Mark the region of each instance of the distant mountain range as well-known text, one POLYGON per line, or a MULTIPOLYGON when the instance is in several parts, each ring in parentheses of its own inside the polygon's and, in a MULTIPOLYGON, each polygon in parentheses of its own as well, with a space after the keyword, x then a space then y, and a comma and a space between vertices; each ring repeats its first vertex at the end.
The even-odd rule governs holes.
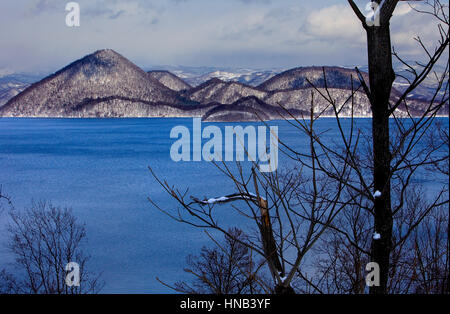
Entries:
POLYGON ((0 107, 7 103, 9 100, 21 92, 33 83, 38 81, 43 77, 40 75, 6 73, 5 75, 0 76, 0 107))
MULTIPOLYGON (((295 116, 309 115, 312 98, 314 96, 314 111, 325 116, 334 116, 333 109, 319 93, 326 94, 323 73, 325 68, 328 91, 333 99, 337 101, 341 116, 352 116, 352 109, 348 100, 352 85, 356 90, 360 84, 355 70, 341 67, 307 67, 292 69, 278 73, 274 70, 255 71, 242 69, 235 72, 210 68, 201 70, 190 68, 166 70, 154 69, 146 72, 113 50, 100 50, 72 63, 59 71, 31 85, 32 77, 6 76, 0 79, 0 116, 9 117, 201 117, 206 121, 246 121, 278 119, 295 116)), ((368 117, 371 115, 368 100, 362 89, 355 91, 353 116, 368 117)), ((426 96, 409 98, 410 112, 418 116, 426 105, 426 96)), ((401 93, 394 88, 391 95, 394 101, 401 93)), ((397 115, 407 115, 403 108, 399 108, 397 115)), ((441 113, 448 114, 448 104, 441 113)))
POLYGON ((217 78, 224 81, 232 81, 237 82, 255 87, 261 84, 265 81, 284 71, 286 69, 260 69, 260 70, 241 68, 228 68, 206 67, 168 66, 164 66, 160 67, 154 67, 146 69, 151 72, 161 70, 170 72, 174 74, 190 85, 195 87, 213 78, 217 78))

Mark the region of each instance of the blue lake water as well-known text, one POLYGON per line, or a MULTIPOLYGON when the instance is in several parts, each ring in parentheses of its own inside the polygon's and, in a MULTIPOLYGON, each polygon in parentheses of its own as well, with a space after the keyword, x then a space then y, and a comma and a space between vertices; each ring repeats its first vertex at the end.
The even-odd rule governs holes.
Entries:
MULTIPOLYGON (((174 205, 148 171, 148 165, 161 177, 183 189, 188 187, 196 196, 218 196, 235 192, 231 183, 209 162, 173 162, 170 157, 170 147, 175 140, 170 139, 170 130, 178 124, 192 128, 192 119, 19 119, 1 118, 0 123, 0 182, 4 192, 11 196, 17 209, 29 207, 32 200, 49 200, 55 205, 71 207, 78 220, 86 224, 88 239, 87 250, 92 257, 90 264, 92 270, 104 272, 102 277, 106 284, 103 293, 165 293, 173 292, 155 280, 155 276, 169 283, 189 278, 183 271, 186 256, 190 253, 197 253, 202 246, 212 244, 201 230, 177 223, 154 208, 147 199, 149 197, 168 208, 174 205)), ((305 150, 309 141, 285 121, 275 121, 268 124, 278 126, 280 139, 298 150, 305 150)), ((323 137, 331 143, 339 136, 333 119, 320 119, 316 125, 321 131, 329 130, 323 137)), ((11 257, 2 245, 0 251, 0 266, 11 261, 11 257)), ((0 219, 0 243, 5 241, 4 223, 6 216, 4 212, 0 219)), ((289 167, 293 162, 281 154, 279 168, 289 167)), ((370 128, 371 119, 359 119, 358 124, 364 128, 370 128)), ((231 226, 239 217, 223 216, 231 226)), ((222 127, 235 124, 213 123, 222 127)), ((243 163, 244 167, 250 167, 250 163, 243 163)), ((350 121, 343 119, 344 126, 350 121)), ((256 125, 254 122, 243 125, 256 125)))

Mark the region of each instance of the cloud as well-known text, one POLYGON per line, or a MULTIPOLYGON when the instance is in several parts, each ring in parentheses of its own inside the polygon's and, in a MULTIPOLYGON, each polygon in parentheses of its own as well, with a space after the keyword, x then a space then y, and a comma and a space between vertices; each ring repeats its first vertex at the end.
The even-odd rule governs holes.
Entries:
POLYGON ((271 0, 237 0, 240 2, 246 4, 270 4, 271 2, 271 0))
POLYGON ((398 17, 399 16, 403 16, 403 15, 411 13, 414 7, 416 7, 415 5, 407 3, 399 3, 396 8, 394 12, 394 16, 398 17))
POLYGON ((62 3, 54 0, 39 0, 37 1, 32 1, 31 4, 31 10, 38 14, 49 10, 55 10, 65 4, 60 4, 62 3))
MULTIPOLYGON (((75 0, 75 2, 79 3, 83 14, 90 17, 95 16, 95 17, 104 16, 114 19, 123 16, 130 15, 135 16, 163 10, 164 1, 126 0, 75 0)), ((65 5, 70 1, 52 0, 32 0, 28 2, 29 11, 36 15, 61 12, 64 11, 65 5)), ((172 2, 179 2, 184 0, 172 0, 172 2)))
POLYGON ((422 10, 429 10, 426 5, 420 4, 409 5, 407 4, 401 4, 396 8, 391 24, 392 42, 395 49, 402 56, 412 59, 420 59, 425 56, 424 52, 418 43, 414 38, 420 38, 428 48, 430 51, 434 51, 434 46, 439 39, 438 24, 436 19, 430 15, 417 12, 414 8, 422 10))
MULTIPOLYGON (((304 24, 301 28, 301 32, 310 40, 307 41, 312 48, 314 42, 319 42, 323 41, 327 42, 332 46, 341 45, 340 53, 344 53, 345 49, 353 47, 364 47, 366 42, 366 35, 359 21, 349 6, 338 4, 314 10, 308 15, 304 24)), ((439 34, 437 30, 437 21, 429 15, 417 12, 415 9, 425 9, 427 5, 419 4, 399 3, 396 8, 391 21, 391 36, 392 44, 398 53, 409 58, 420 58, 424 51, 418 44, 415 38, 420 37, 431 48, 438 39, 439 34)))
POLYGON ((335 40, 355 42, 361 43, 365 40, 364 31, 359 21, 351 9, 348 5, 332 5, 310 13, 302 30, 306 34, 311 36, 317 40, 335 40))
MULTIPOLYGON (((81 28, 69 28, 65 26, 65 1, 57 0, 0 0, 0 68, 5 66, 38 67, 48 66, 55 70, 73 60, 101 48, 112 48, 142 66, 170 64, 225 66, 290 67, 310 64, 349 65, 366 63, 366 37, 363 28, 348 5, 336 0, 322 0, 313 2, 305 0, 280 0, 276 1, 256 0, 213 1, 204 0, 78 0, 81 8, 81 28)), ((392 38, 395 48, 414 59, 421 52, 413 38, 418 33, 429 42, 437 37, 435 22, 413 11, 406 3, 397 7, 392 22, 392 38)))

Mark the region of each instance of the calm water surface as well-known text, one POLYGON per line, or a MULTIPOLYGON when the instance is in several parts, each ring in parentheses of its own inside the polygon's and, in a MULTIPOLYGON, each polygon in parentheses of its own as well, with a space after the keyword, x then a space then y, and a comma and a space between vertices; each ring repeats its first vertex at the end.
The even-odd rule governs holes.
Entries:
MULTIPOLYGON (((19 119, 1 118, 0 123, 0 185, 13 199, 16 209, 29 207, 32 200, 49 200, 55 205, 71 207, 78 220, 86 224, 88 239, 87 250, 91 256, 91 270, 102 271, 106 284, 103 293, 166 293, 171 291, 156 281, 155 276, 170 283, 189 278, 182 270, 185 265, 185 257, 190 253, 197 253, 201 246, 211 244, 202 231, 173 221, 154 208, 148 201, 148 196, 168 208, 174 205, 148 172, 149 165, 162 177, 183 189, 189 187, 194 195, 214 197, 235 192, 232 186, 210 162, 190 162, 174 163, 170 157, 170 147, 174 141, 169 136, 171 129, 178 124, 192 128, 192 119, 19 119)), ((308 142, 296 129, 284 121, 269 123, 279 126, 279 138, 299 150, 307 149, 308 142)), ((330 119, 318 120, 317 127, 324 131, 329 130, 323 137, 331 144, 338 136, 334 121, 330 119)), ((2 244, 0 248, 0 264, 11 262, 11 257, 2 244)), ((6 217, 4 212, 0 219, 0 241, 5 242, 4 230, 6 217)), ((280 168, 289 167, 293 162, 280 154, 280 168)), ((223 219, 231 226, 239 219, 234 215, 224 215, 223 219)), ((357 122, 363 129, 370 126, 370 119, 361 119, 357 122)), ((234 125, 216 123, 217 126, 234 125)), ((348 119, 343 123, 348 126, 348 119)), ((243 163, 248 167, 251 163, 243 163)))

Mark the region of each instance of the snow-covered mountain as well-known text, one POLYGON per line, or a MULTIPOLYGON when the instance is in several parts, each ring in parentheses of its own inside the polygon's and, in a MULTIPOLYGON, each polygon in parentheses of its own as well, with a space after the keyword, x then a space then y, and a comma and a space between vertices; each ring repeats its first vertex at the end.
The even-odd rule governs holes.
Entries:
MULTIPOLYGON (((279 74, 264 84, 254 87, 235 82, 227 82, 217 79, 212 79, 196 87, 181 93, 182 97, 194 102, 207 103, 213 102, 223 105, 211 110, 214 114, 204 116, 209 120, 214 119, 221 121, 239 116, 243 118, 249 115, 241 112, 251 107, 253 111, 258 112, 258 117, 264 117, 268 115, 270 119, 278 119, 284 117, 290 117, 289 114, 309 117, 312 100, 314 94, 314 113, 324 116, 334 116, 334 110, 330 103, 321 95, 331 95, 337 106, 341 116, 369 117, 371 113, 369 100, 361 88, 354 93, 354 108, 349 100, 352 93, 350 80, 352 76, 351 70, 334 67, 325 69, 328 91, 322 82, 323 72, 315 67, 308 68, 294 69, 279 74), (246 102, 251 101, 253 105, 249 106, 241 102, 244 98, 246 102), (316 86, 311 88, 306 78, 316 86), (265 111, 265 116, 259 113, 265 111), (242 110, 237 110, 240 105, 242 110), (259 102, 253 102, 256 98, 259 102)), ((421 113, 421 109, 427 104, 423 101, 410 99, 411 114, 417 115, 421 113)), ((391 101, 396 102, 400 94, 397 90, 393 89, 391 101)), ((407 116, 405 109, 401 107, 396 112, 397 116, 407 116)), ((354 79, 354 89, 358 88, 359 82, 354 79)), ((362 75, 367 79, 367 73, 362 75)), ((252 118, 256 118, 255 113, 252 118)))
MULTIPOLYGON (((360 84, 356 70, 339 67, 321 67, 314 66, 310 67, 301 67, 288 70, 277 75, 258 86, 261 89, 269 91, 281 90, 285 90, 315 87, 325 88, 325 85, 336 88, 350 89, 352 85, 352 81, 355 88, 357 88, 360 84)), ((366 81, 368 81, 368 76, 365 72, 363 75, 366 81)))
POLYGON ((41 79, 44 75, 36 74, 12 73, 9 71, 4 71, 3 74, 5 75, 0 75, 0 107, 7 103, 10 99, 17 95, 24 90, 33 83, 41 79))
MULTIPOLYGON (((444 73, 447 73, 446 79, 447 83, 449 78, 448 75, 448 71, 446 71, 444 66, 439 65, 435 65, 432 72, 424 80, 413 92, 408 95, 408 97, 413 98, 428 100, 432 99, 436 94, 438 98, 443 96, 446 88, 445 84, 437 91, 438 83, 444 73)), ((397 64, 396 69, 397 77, 394 83, 394 87, 403 93, 409 86, 408 80, 411 81, 414 79, 414 76, 408 69, 404 64, 397 64)), ((412 62, 410 62, 413 69, 419 73, 422 69, 420 66, 412 62)))
POLYGON ((190 85, 180 78, 168 71, 164 71, 162 70, 160 71, 149 71, 148 74, 152 77, 159 81, 162 84, 172 90, 177 91, 181 91, 188 90, 192 88, 190 85))
POLYGON ((126 116, 134 115, 139 116, 149 114, 153 112, 160 113, 151 105, 162 104, 176 105, 180 104, 177 93, 165 86, 119 54, 111 50, 100 50, 72 63, 59 71, 32 85, 13 98, 6 104, 0 108, 0 114, 4 116, 66 117, 87 117, 96 116, 103 117, 126 116))
POLYGON ((263 99, 267 94, 267 93, 254 87, 237 82, 231 81, 224 81, 218 78, 214 78, 196 87, 186 91, 181 94, 184 97, 191 100, 204 103, 207 102, 215 102, 223 104, 231 104, 244 97, 254 96, 263 99))
MULTIPOLYGON (((419 99, 426 101, 430 101, 435 96, 438 85, 438 81, 437 77, 440 78, 445 73, 447 73, 446 81, 448 82, 449 77, 444 65, 435 64, 432 71, 414 91, 408 95, 408 98, 419 99)), ((395 59, 394 61, 394 71, 397 75, 392 87, 403 93, 409 87, 410 83, 414 80, 414 76, 409 67, 395 59)), ((406 61, 406 63, 419 73, 420 73, 423 68, 414 61, 406 61)), ((443 96, 445 92, 445 83, 436 94, 439 96, 443 96)), ((368 66, 357 66, 361 71, 368 72, 368 66)), ((346 68, 354 69, 354 67, 346 66, 346 68)))
POLYGON ((196 87, 212 79, 216 78, 226 82, 237 82, 255 87, 279 73, 283 72, 283 69, 259 69, 237 68, 227 68, 225 67, 221 68, 215 67, 197 67, 175 66, 162 66, 158 67, 150 68, 152 70, 163 70, 171 72, 183 80, 191 86, 196 87))
MULTIPOLYGON (((173 67, 146 72, 113 50, 101 50, 80 59, 40 81, 29 86, 29 82, 14 81, 10 76, 0 80, 0 97, 5 94, 4 99, 12 98, 4 105, 0 107, 0 116, 37 117, 200 117, 209 121, 222 121, 272 119, 290 117, 286 110, 295 116, 308 116, 311 108, 312 98, 314 96, 314 112, 323 116, 334 116, 334 109, 322 95, 330 95, 335 101, 341 116, 369 117, 371 113, 369 102, 361 88, 354 95, 354 108, 350 103, 351 87, 357 89, 360 84, 356 71, 352 68, 336 67, 302 67, 285 71, 273 70, 228 69, 208 68, 173 67), (328 93, 325 89, 324 69, 327 81, 328 93)), ((410 111, 413 115, 420 115, 427 104, 422 97, 412 97, 408 99, 410 111)), ((394 86, 391 97, 393 102, 399 97, 400 93, 394 86)), ((405 108, 400 107, 397 111, 398 116, 406 116, 405 108)), ((448 115, 448 104, 440 113, 448 115)), ((368 73, 363 73, 364 80, 368 81, 368 73)))

